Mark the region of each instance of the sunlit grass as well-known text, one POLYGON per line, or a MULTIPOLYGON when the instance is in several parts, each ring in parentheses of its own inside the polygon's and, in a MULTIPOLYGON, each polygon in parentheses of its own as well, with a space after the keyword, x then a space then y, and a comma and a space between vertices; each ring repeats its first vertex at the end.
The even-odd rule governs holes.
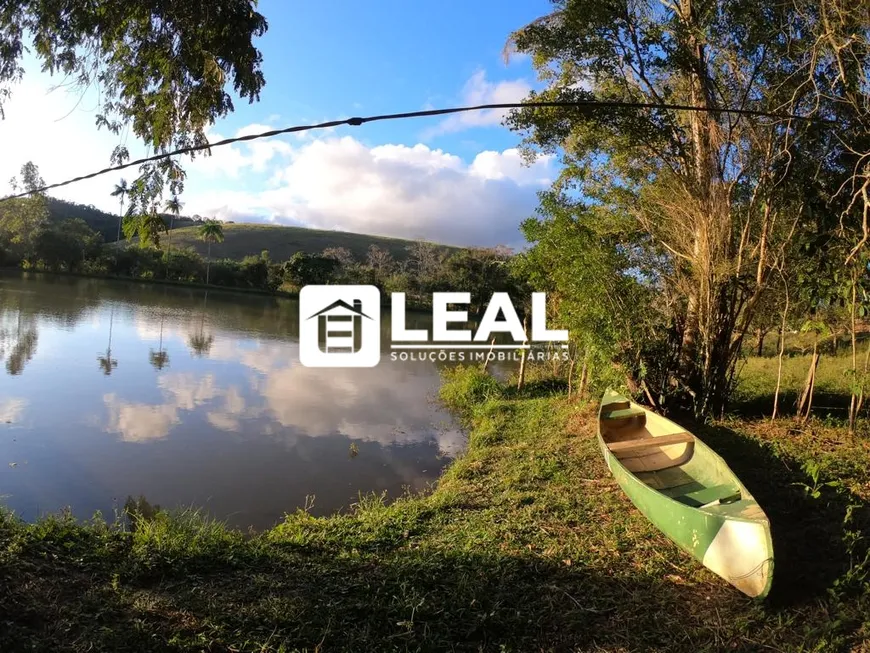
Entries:
POLYGON ((787 421, 767 429, 768 422, 734 422, 706 427, 702 436, 722 453, 763 504, 773 523, 777 566, 773 604, 753 603, 679 550, 636 511, 608 474, 594 437, 594 407, 565 399, 557 386, 536 379, 521 393, 497 383, 476 368, 450 372, 441 395, 470 428, 469 449, 449 467, 432 492, 402 497, 362 496, 349 513, 319 519, 300 509, 263 534, 239 534, 197 511, 155 512, 124 523, 78 523, 64 515, 26 526, 4 514, 0 521, 0 650, 227 651, 431 650, 506 651, 599 650, 603 651, 842 650, 860 646, 870 633, 870 598, 861 532, 867 525, 865 485, 870 479, 870 455, 860 440, 835 442, 837 430, 813 425, 796 434, 787 421), (821 487, 817 499, 805 487, 821 487))

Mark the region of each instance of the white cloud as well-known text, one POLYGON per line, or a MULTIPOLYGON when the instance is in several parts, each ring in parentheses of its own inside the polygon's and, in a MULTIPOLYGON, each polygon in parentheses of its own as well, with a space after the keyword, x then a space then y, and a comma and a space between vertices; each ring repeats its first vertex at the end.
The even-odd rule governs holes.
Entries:
MULTIPOLYGON (((261 174, 266 172, 275 159, 287 158, 292 152, 292 146, 278 136, 267 139, 263 139, 226 145, 212 149, 210 155, 199 154, 192 162, 186 164, 189 173, 202 173, 209 177, 222 175, 232 178, 238 178, 241 172, 249 169, 261 174)), ((266 124, 252 123, 237 130, 233 137, 241 137, 269 131, 274 128, 266 124)), ((215 143, 227 137, 215 131, 207 130, 207 136, 210 143, 215 143)))
MULTIPOLYGON (((319 131, 303 133, 305 141, 289 136, 235 144, 214 149, 210 157, 200 156, 183 164, 189 172, 184 212, 240 221, 270 222, 410 238, 422 237, 458 245, 522 244, 517 224, 536 209, 536 193, 555 176, 552 159, 544 158, 525 168, 516 150, 482 151, 470 162, 450 152, 424 145, 386 144, 369 146, 358 140, 319 131)), ((5 106, 6 118, 0 122, 0 141, 6 156, 0 157, 0 195, 7 190, 4 185, 26 160, 34 160, 46 181, 51 183, 105 167, 120 137, 94 127, 98 99, 94 88, 81 95, 61 89, 48 92, 56 81, 44 74, 29 72, 5 106)), ((52 195, 115 212, 118 203, 108 194, 120 177, 133 178, 137 170, 129 169, 57 189, 52 195)), ((463 100, 472 103, 520 100, 530 88, 523 80, 490 82, 480 70, 464 85, 463 100)), ((466 113, 441 126, 448 131, 470 126, 496 124, 502 118, 499 112, 466 113)), ((267 130, 275 116, 264 112, 269 117, 235 130, 221 123, 207 133, 212 143, 227 134, 244 135, 267 130)), ((126 141, 133 157, 145 154, 145 148, 130 134, 126 141)))
POLYGON ((432 411, 425 398, 434 391, 431 375, 418 373, 412 364, 382 361, 374 375, 371 370, 355 368, 328 369, 308 368, 296 365, 275 369, 269 373, 262 394, 273 417, 280 425, 310 436, 339 433, 356 440, 373 441, 386 445, 413 443, 433 439, 444 454, 455 455, 465 446, 465 437, 458 428, 438 428, 432 422, 432 411), (384 406, 403 406, 401 412, 384 411, 384 406))
POLYGON ((188 197, 188 209, 193 212, 239 221, 266 221, 389 236, 412 238, 419 236, 451 244, 464 245, 518 244, 522 239, 518 231, 518 223, 533 212, 537 202, 536 192, 549 183, 554 175, 551 157, 542 157, 526 168, 517 149, 482 152, 468 165, 458 156, 420 144, 409 146, 392 144, 368 147, 351 137, 313 141, 294 151, 288 166, 274 176, 276 187, 259 193, 239 190, 216 191, 188 197))
POLYGON ((191 411, 201 405, 219 397, 223 392, 216 387, 212 374, 198 379, 191 374, 166 374, 159 377, 158 384, 167 400, 160 404, 148 404, 121 400, 113 393, 105 395, 103 399, 108 412, 107 432, 120 434, 121 440, 128 442, 140 442, 165 438, 173 427, 181 422, 180 410, 191 411))
POLYGON ((173 404, 162 404, 154 405, 120 400, 114 393, 103 396, 108 412, 109 417, 106 427, 107 432, 119 433, 122 441, 131 442, 141 442, 150 440, 161 439, 167 436, 172 426, 180 422, 177 407, 173 404))
POLYGON ((16 398, 8 397, 0 400, 0 423, 13 423, 18 422, 22 414, 28 403, 28 400, 21 398, 16 398))
MULTIPOLYGON (((12 99, 4 104, 5 118, 0 121, 0 142, 3 152, 0 162, 0 195, 10 192, 7 182, 13 175, 17 175, 22 164, 31 160, 39 167, 41 175, 47 183, 53 183, 110 166, 110 156, 115 146, 124 141, 123 137, 95 127, 95 117, 97 113, 97 97, 94 88, 82 93, 74 89, 60 88, 52 89, 60 80, 28 71, 21 83, 12 87, 12 99)), ((117 210, 117 202, 108 195, 116 182, 123 176, 131 177, 130 171, 123 171, 76 183, 58 190, 54 195, 85 204, 92 204, 108 210, 117 210)), ((132 135, 125 140, 133 159, 145 152, 132 135)))
MULTIPOLYGON (((477 70, 464 85, 461 95, 461 105, 466 106, 489 104, 501 104, 521 102, 533 90, 529 83, 522 79, 493 82, 487 81, 485 70, 477 70)), ((456 132, 475 127, 497 126, 501 124, 509 110, 492 109, 488 110, 474 111, 450 115, 435 127, 424 132, 424 140, 440 134, 456 132)))

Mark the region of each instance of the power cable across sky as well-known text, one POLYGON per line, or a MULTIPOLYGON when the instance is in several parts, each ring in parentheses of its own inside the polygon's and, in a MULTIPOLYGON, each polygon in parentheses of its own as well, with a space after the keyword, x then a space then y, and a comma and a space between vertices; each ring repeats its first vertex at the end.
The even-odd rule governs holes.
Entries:
POLYGON ((241 142, 250 141, 287 134, 343 126, 359 126, 372 122, 438 116, 484 110, 532 107, 547 108, 632 109, 651 109, 696 112, 722 113, 785 120, 830 122, 823 118, 739 108, 710 108, 675 104, 585 100, 568 101, 536 101, 516 103, 500 103, 426 110, 341 119, 309 125, 300 125, 225 139, 212 143, 187 147, 134 160, 38 188, 0 198, 0 202, 20 198, 58 188, 134 166, 241 142))

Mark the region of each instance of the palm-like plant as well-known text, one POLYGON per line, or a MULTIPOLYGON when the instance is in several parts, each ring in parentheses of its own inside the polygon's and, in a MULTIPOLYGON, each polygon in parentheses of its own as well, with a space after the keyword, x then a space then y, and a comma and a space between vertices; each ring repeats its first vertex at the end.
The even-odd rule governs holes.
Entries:
POLYGON ((209 352, 214 341, 214 336, 211 334, 206 334, 202 332, 198 333, 192 334, 188 337, 188 344, 193 354, 201 358, 208 355, 209 352))
POLYGON ((170 224, 168 234, 168 247, 167 251, 168 255, 171 255, 171 242, 172 230, 174 227, 174 220, 179 217, 183 205, 177 196, 173 195, 172 198, 166 201, 164 207, 170 214, 170 224))
POLYGON ((207 269, 206 284, 209 284, 210 268, 210 256, 211 244, 214 242, 224 242, 224 236, 223 229, 220 222, 216 220, 210 219, 205 222, 199 229, 199 238, 208 243, 207 262, 207 269))
POLYGON ((203 307, 201 313, 200 325, 198 333, 190 334, 188 338, 188 344, 191 349, 192 354, 200 357, 207 356, 214 341, 214 335, 204 333, 204 323, 207 306, 208 294, 207 289, 204 298, 203 307))
POLYGON ((149 361, 154 368, 161 371, 169 362, 169 354, 164 350, 162 346, 163 332, 164 316, 161 315, 159 331, 159 341, 158 350, 155 352, 152 348, 149 352, 149 361))
POLYGON ((117 367, 118 361, 112 358, 112 352, 111 348, 112 338, 113 316, 114 310, 113 306, 110 313, 109 334, 107 349, 105 355, 106 356, 98 356, 99 365, 105 375, 111 375, 113 369, 117 367))
POLYGON ((117 241, 120 241, 121 237, 121 230, 124 211, 124 203, 126 198, 130 192, 130 188, 128 185, 126 180, 122 178, 112 191, 111 196, 119 198, 120 205, 117 241))

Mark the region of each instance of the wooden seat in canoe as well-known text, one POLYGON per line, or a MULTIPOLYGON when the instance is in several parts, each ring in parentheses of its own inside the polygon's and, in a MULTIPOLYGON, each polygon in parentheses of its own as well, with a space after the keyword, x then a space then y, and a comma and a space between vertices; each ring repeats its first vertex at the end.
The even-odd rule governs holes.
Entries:
POLYGON ((612 442, 606 443, 609 450, 614 453, 623 453, 642 449, 694 442, 694 436, 687 432, 677 433, 659 436, 612 442))
POLYGON ((732 483, 726 483, 687 492, 671 497, 679 502, 694 507, 707 507, 716 504, 726 504, 735 502, 741 500, 741 491, 732 483))
POLYGON ((630 418, 642 416, 647 412, 642 409, 629 407, 612 410, 602 412, 601 419, 606 420, 614 420, 630 418))

